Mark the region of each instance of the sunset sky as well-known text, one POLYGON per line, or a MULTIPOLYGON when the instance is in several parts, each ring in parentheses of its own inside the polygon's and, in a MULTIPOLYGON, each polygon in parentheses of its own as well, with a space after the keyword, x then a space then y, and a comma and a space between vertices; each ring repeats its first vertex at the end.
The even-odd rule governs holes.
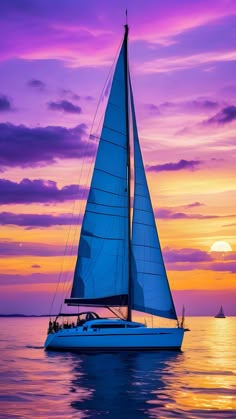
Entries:
POLYGON ((236 0, 139 0, 133 1, 85 0, 1 0, 0 7, 0 232, 0 313, 48 314, 57 285, 60 297, 55 302, 54 312, 70 285, 74 268, 82 215, 97 144, 96 140, 90 134, 98 135, 109 86, 109 73, 122 41, 125 19, 125 9, 128 8, 129 34, 129 58, 140 140, 159 234, 174 300, 179 314, 184 303, 187 315, 215 315, 222 303, 227 315, 236 315, 236 85, 236 0), (210 252, 211 245, 220 239, 230 244, 232 252, 210 252), (94 120, 99 98, 102 103, 94 120))

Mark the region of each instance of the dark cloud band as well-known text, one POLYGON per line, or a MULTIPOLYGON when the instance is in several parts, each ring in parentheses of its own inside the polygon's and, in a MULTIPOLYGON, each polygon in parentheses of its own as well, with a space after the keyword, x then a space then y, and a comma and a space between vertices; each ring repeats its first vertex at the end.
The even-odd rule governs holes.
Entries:
POLYGON ((57 216, 49 214, 17 214, 10 212, 0 212, 0 225, 14 225, 28 228, 32 229, 37 228, 43 228, 61 225, 76 225, 81 223, 82 217, 78 216, 72 216, 72 214, 62 214, 57 216))
POLYGON ((89 144, 86 140, 86 124, 81 124, 73 128, 67 128, 58 126, 38 127, 32 128, 22 125, 18 126, 8 123, 0 123, 0 171, 4 170, 8 167, 31 167, 42 166, 54 163, 59 159, 67 159, 88 157, 95 154, 95 143, 91 141, 89 144))
POLYGON ((189 160, 191 161, 183 160, 183 159, 176 163, 171 162, 160 165, 146 166, 147 171, 159 172, 164 171, 170 171, 189 170, 193 170, 197 168, 202 162, 203 161, 197 160, 189 160))
POLYGON ((66 113, 69 113, 80 114, 82 111, 81 107, 77 105, 75 105, 71 102, 67 100, 61 100, 63 101, 55 102, 50 102, 48 103, 48 107, 50 110, 57 111, 62 111, 66 113))
POLYGON ((0 179, 0 205, 9 204, 20 204, 43 203, 63 202, 68 200, 81 199, 86 199, 88 192, 88 187, 80 187, 77 185, 67 185, 60 189, 57 186, 56 182, 49 180, 44 180, 40 179, 32 180, 25 178, 19 183, 15 182, 5 179, 0 179))

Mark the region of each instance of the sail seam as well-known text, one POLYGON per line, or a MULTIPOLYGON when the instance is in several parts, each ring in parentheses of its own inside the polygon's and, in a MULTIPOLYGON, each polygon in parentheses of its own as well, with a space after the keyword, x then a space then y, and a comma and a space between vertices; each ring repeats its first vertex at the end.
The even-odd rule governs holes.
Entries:
POLYGON ((132 243, 133 246, 136 246, 150 248, 160 250, 160 248, 158 247, 148 245, 144 245, 142 242, 142 244, 138 244, 132 243))
POLYGON ((126 137, 126 133, 124 133, 115 129, 112 128, 105 125, 102 127, 105 128, 117 133, 118 133, 126 137))
POLYGON ((148 196, 146 195, 144 195, 136 193, 136 196, 142 197, 148 199, 148 196))
POLYGON ((115 143, 100 136, 92 135, 90 137, 98 139, 98 140, 106 142, 118 147, 123 148, 121 149, 126 149, 125 147, 119 144, 115 143))
POLYGON ((119 194, 111 191, 107 191, 103 189, 92 186, 91 189, 91 190, 95 189, 93 190, 101 191, 105 193, 114 195, 118 196, 123 197, 123 194, 119 194))
POLYGON ((135 207, 136 211, 143 211, 148 213, 153 214, 153 211, 143 209, 135 207))
POLYGON ((111 214, 103 213, 96 211, 94 211, 87 209, 86 212, 97 214, 101 215, 110 216, 116 217, 127 218, 127 215, 115 214, 111 214))
POLYGON ((108 101, 108 104, 118 108, 120 109, 122 108, 118 105, 110 101, 108 101))
POLYGON ((138 261, 143 262, 153 263, 158 265, 162 265, 162 263, 161 262, 153 261, 155 260, 142 259, 137 258, 138 261))
MULTIPOLYGON (((121 238, 111 238, 103 236, 91 235, 93 236, 86 234, 83 233, 84 236, 86 237, 90 237, 100 239, 111 240, 115 241, 115 240, 119 241, 123 241, 125 239, 121 238)), ((84 256, 79 256, 82 257, 84 256)))
POLYGON ((163 277, 164 276, 165 278, 165 275, 164 274, 154 273, 147 272, 137 271, 137 273, 141 274, 154 276, 163 277))
POLYGON ((93 205, 97 205, 106 207, 115 208, 119 208, 126 209, 126 207, 124 206, 113 205, 107 204, 97 203, 99 202, 86 201, 89 203, 87 204, 93 205))
POLYGON ((110 176, 118 178, 124 180, 126 180, 126 178, 116 175, 101 169, 97 167, 96 167, 93 169, 104 173, 110 176))
POLYGON ((154 229, 155 229, 155 226, 141 222, 135 221, 133 221, 133 224, 136 224, 148 226, 154 229))
POLYGON ((108 140, 101 137, 100 136, 100 140, 108 143, 123 149, 125 150, 126 148, 125 147, 121 145, 108 140))

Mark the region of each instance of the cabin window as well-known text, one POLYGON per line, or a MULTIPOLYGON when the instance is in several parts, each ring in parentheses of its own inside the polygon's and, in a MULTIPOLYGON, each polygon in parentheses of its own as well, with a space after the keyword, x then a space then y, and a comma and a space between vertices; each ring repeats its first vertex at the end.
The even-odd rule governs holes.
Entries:
POLYGON ((126 324, 97 324, 95 325, 91 325, 91 328, 94 329, 106 329, 110 328, 108 329, 121 328, 125 328, 126 326, 126 324))

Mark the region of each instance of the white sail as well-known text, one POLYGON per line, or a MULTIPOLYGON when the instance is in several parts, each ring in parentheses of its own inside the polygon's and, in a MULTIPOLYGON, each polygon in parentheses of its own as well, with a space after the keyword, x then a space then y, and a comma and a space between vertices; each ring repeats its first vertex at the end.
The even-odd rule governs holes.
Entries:
POLYGON ((134 202, 132 228, 132 308, 139 311, 157 315, 163 317, 173 319, 177 318, 172 296, 170 290, 165 268, 158 236, 156 225, 145 173, 140 147, 136 122, 134 104, 131 83, 130 84, 131 107, 133 126, 134 148, 134 202))
POLYGON ((117 62, 106 110, 89 194, 82 226, 78 252, 78 256, 71 295, 71 299, 84 299, 81 304, 92 299, 92 305, 96 305, 96 299, 99 306, 99 300, 104 302, 108 305, 122 305, 127 304, 128 284, 128 207, 127 180, 127 138, 126 115, 125 88, 124 43, 123 43, 117 62))

